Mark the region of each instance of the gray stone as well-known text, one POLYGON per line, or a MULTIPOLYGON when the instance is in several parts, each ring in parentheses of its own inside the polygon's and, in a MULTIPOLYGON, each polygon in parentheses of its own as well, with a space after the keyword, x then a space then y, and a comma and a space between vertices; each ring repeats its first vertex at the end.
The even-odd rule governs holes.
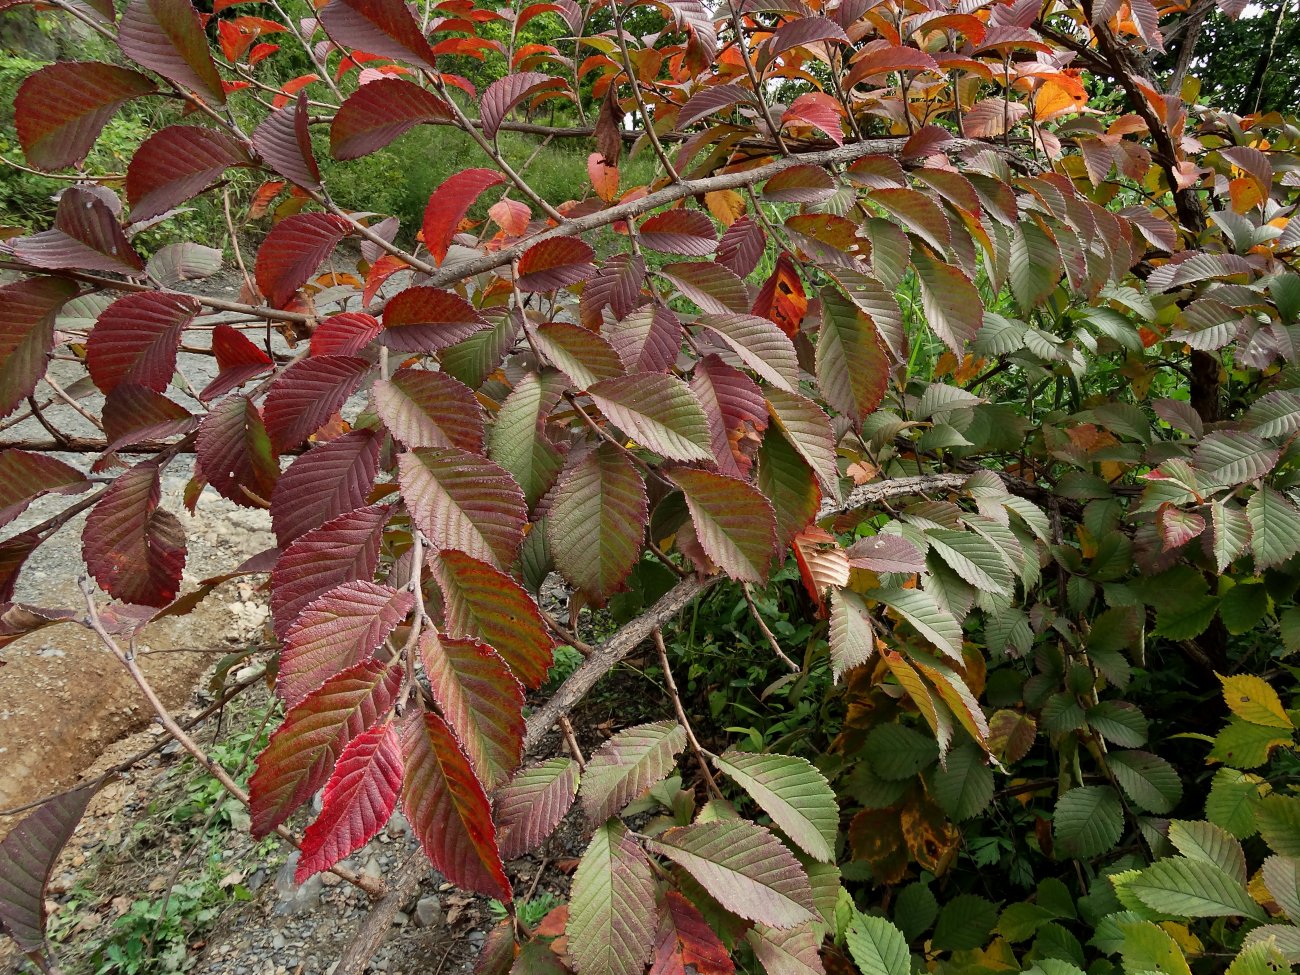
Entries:
POLYGON ((417 926, 425 928, 436 926, 442 922, 442 912, 440 900, 434 896, 427 896, 419 899, 415 907, 414 915, 417 926))

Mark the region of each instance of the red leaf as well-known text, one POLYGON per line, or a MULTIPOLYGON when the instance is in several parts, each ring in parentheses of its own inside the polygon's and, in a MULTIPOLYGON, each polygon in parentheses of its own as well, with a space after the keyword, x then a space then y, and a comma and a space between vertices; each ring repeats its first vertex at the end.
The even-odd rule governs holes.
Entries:
POLYGON ((697 537, 706 555, 733 578, 744 581, 763 582, 767 577, 776 545, 776 523, 771 503, 746 481, 701 470, 679 467, 665 473, 683 491, 697 537))
POLYGON ((797 165, 784 170, 772 177, 765 183, 762 193, 765 199, 777 202, 807 204, 820 203, 834 196, 841 184, 831 173, 819 166, 807 165, 797 165))
POLYGON ((563 80, 536 72, 522 72, 505 76, 495 81, 485 89, 480 100, 480 118, 483 130, 488 139, 494 140, 501 123, 513 108, 525 98, 544 87, 563 87, 563 80))
POLYGON ((701 975, 734 975, 735 969, 725 947, 697 909, 678 892, 670 889, 664 896, 651 964, 648 975, 687 975, 688 971, 701 975))
POLYGON ((452 117, 449 107, 439 96, 413 83, 397 78, 384 78, 363 85, 340 104, 330 128, 331 154, 338 160, 355 159, 383 148, 417 124, 446 120, 452 117))
POLYGON ((403 497, 414 521, 438 549, 457 549, 475 558, 507 566, 513 562, 522 539, 528 513, 522 490, 509 473, 483 456, 453 447, 418 449, 399 456, 399 479, 403 497))
POLYGON ((264 419, 273 444, 278 452, 296 447, 327 423, 357 389, 371 369, 371 363, 359 357, 325 356, 296 362, 274 380, 264 404, 264 419))
POLYGON ((176 358, 182 332, 201 309, 195 299, 176 293, 138 292, 124 296, 111 304, 100 316, 90 335, 87 345, 87 364, 92 379, 102 391, 109 392, 122 383, 138 384, 160 392, 168 388, 176 368, 176 358))
POLYGON ((720 471, 739 478, 748 478, 757 451, 768 423, 767 405, 757 384, 745 374, 727 365, 716 355, 709 355, 697 363, 693 372, 690 387, 704 407, 709 423, 713 452, 720 471))
POLYGON ((374 726, 355 738, 343 749, 333 774, 325 787, 321 813, 303 835, 300 858, 295 873, 295 883, 301 884, 314 874, 327 869, 362 847, 384 827, 396 806, 402 778, 402 759, 398 736, 390 723, 374 726))
POLYGON ((434 190, 430 197, 424 214, 422 232, 425 245, 440 267, 445 258, 452 238, 469 209, 481 194, 489 188, 504 182, 505 176, 496 171, 484 169, 470 169, 454 174, 434 190))
MULTIPOLYGON (((293 96, 301 92, 309 85, 320 80, 319 76, 313 73, 304 75, 291 79, 283 84, 279 93, 272 98, 272 107, 279 110, 287 105, 293 100, 293 96)), ((299 102, 304 110, 301 114, 305 115, 306 97, 304 93, 300 97, 299 102)))
POLYGON ((759 65, 763 69, 783 53, 794 48, 831 42, 849 43, 849 38, 838 24, 826 17, 812 16, 789 22, 776 30, 760 50, 759 65))
POLYGON ((518 261, 518 276, 516 282, 522 292, 550 291, 587 280, 596 270, 592 262, 595 257, 594 251, 586 242, 570 237, 555 237, 537 244, 527 249, 518 261))
POLYGON ((177 596, 186 559, 184 530, 176 517, 158 507, 161 496, 160 470, 156 462, 146 461, 118 476, 89 514, 83 533, 83 557, 90 572, 100 586, 114 598, 125 602, 151 606, 164 606, 177 596))
POLYGON ((352 228, 348 221, 330 214, 310 213, 289 216, 276 225, 267 235, 258 251, 255 266, 255 276, 258 287, 274 307, 286 306, 301 285, 305 283, 352 228))
POLYGON ((1200 515, 1193 512, 1181 510, 1171 503, 1167 502, 1160 505, 1157 515, 1157 522, 1161 531, 1163 552, 1172 552, 1203 533, 1207 521, 1200 515))
POLYGON ((77 294, 77 286, 71 281, 49 278, 30 278, 0 287, 0 416, 8 416, 34 390, 46 368, 48 355, 53 350, 55 318, 60 308, 77 294))
POLYGON ((752 92, 738 85, 732 84, 722 84, 707 88, 691 96, 679 110, 675 128, 681 130, 707 116, 729 108, 734 105, 742 102, 752 106, 755 102, 752 92))
POLYGON ((333 40, 340 45, 354 47, 382 57, 437 68, 436 57, 404 0, 330 0, 318 12, 321 25, 333 40))
POLYGON ((135 71, 97 62, 60 62, 37 69, 25 78, 14 97, 14 115, 18 138, 29 163, 36 168, 51 171, 78 165, 85 159, 105 124, 125 102, 157 90, 151 79, 135 71))
POLYGON ((503 198, 488 208, 488 216, 500 227, 502 232, 508 237, 519 237, 526 233, 532 216, 532 212, 528 205, 518 201, 503 198))
POLYGON ((374 389, 376 411, 393 437, 409 448, 454 446, 472 452, 482 452, 485 436, 482 406, 468 387, 444 373, 417 369, 401 369, 389 380, 376 383, 374 389))
POLYGON ((83 491, 91 485, 83 473, 63 462, 47 455, 32 453, 15 449, 0 450, 0 526, 7 524, 23 512, 34 499, 47 493, 71 494, 83 491))
POLYGON ((637 235, 643 246, 663 252, 695 257, 707 256, 717 250, 718 242, 714 224, 707 215, 697 210, 675 209, 649 217, 639 228, 637 235))
POLYGON ((617 166, 607 162, 600 152, 594 152, 588 156, 588 175, 599 198, 607 203, 611 203, 617 199, 619 183, 619 171, 617 166))
POLYGON ((401 732, 405 774, 401 799, 407 819, 430 861, 456 886, 507 902, 512 901, 512 891, 497 851, 490 804, 465 755, 448 726, 435 714, 414 710, 404 719, 401 732))
POLYGON ((272 522, 279 544, 284 545, 339 515, 364 505, 375 482, 381 439, 374 430, 364 429, 353 431, 310 450, 295 460, 281 476, 270 499, 272 522))
POLYGON ((843 145, 842 108, 836 99, 822 92, 808 92, 798 96, 784 113, 780 122, 783 127, 793 122, 811 125, 824 133, 837 145, 843 145))
POLYGON ((248 380, 269 370, 273 365, 271 358, 253 343, 239 330, 222 322, 214 328, 212 336, 212 347, 218 367, 218 374, 200 393, 200 400, 208 402, 240 386, 248 380))
POLYGON ((142 386, 131 384, 121 384, 105 397, 101 414, 107 441, 104 458, 97 462, 95 469, 100 469, 112 453, 126 446, 160 440, 189 432, 198 426, 198 420, 183 407, 161 394, 142 386))
POLYGON ((792 341, 782 328, 767 317, 756 315, 723 314, 701 316, 696 324, 718 338, 738 356, 741 362, 769 384, 792 391, 798 386, 799 378, 798 356, 792 341))
POLYGON ((223 132, 192 125, 171 125, 158 131, 141 144, 132 157, 127 169, 126 192, 131 208, 131 222, 140 222, 159 216, 196 196, 218 181, 229 167, 249 165, 252 161, 242 146, 223 132))
POLYGON ((380 331, 380 323, 370 315, 362 313, 342 313, 322 320, 312 334, 310 341, 310 349, 312 357, 333 356, 355 356, 371 342, 380 331))
POLYGON ((270 834, 329 780, 332 770, 348 743, 379 722, 395 702, 402 680, 402 667, 369 659, 331 678, 289 711, 257 760, 257 767, 249 783, 253 835, 259 838, 270 834))
POLYGON ((265 181, 254 193, 250 206, 249 219, 259 219, 267 214, 274 199, 287 186, 286 181, 265 181))
POLYGON ((406 288, 390 299, 384 310, 383 321, 384 327, 378 337, 379 343, 398 352, 437 352, 457 343, 488 327, 487 323, 472 305, 455 293, 427 286, 406 288))
POLYGON ((558 757, 532 766, 517 773, 510 782, 499 790, 494 801, 500 852, 504 860, 512 860, 538 847, 563 819, 571 807, 576 796, 579 781, 578 766, 570 758, 558 757))
POLYGON ((46 944, 46 889, 62 850, 73 834, 98 786, 93 784, 54 796, 13 827, 0 845, 0 928, 12 937, 21 951, 44 959, 46 944))
POLYGON ((277 173, 295 184, 310 190, 320 189, 320 171, 313 152, 308 124, 308 107, 305 93, 300 93, 294 105, 274 111, 257 127, 252 136, 253 147, 266 163, 277 173))
POLYGON ((752 308, 752 314, 772 321, 792 340, 798 335, 808 308, 808 300, 802 281, 788 252, 782 250, 772 273, 761 288, 752 308))
POLYGON ((675 362, 680 350, 682 341, 682 327, 676 315, 669 309, 656 304, 640 308, 605 329, 608 340, 622 359, 628 373, 651 372, 666 372, 675 362))
POLYGON ((277 560, 271 574, 271 605, 276 635, 282 638, 298 615, 317 597, 343 583, 371 579, 377 566, 383 528, 389 514, 389 507, 382 505, 371 505, 337 517, 294 541, 277 560))
POLYGON ((260 507, 252 497, 267 500, 275 488, 280 468, 258 409, 247 397, 234 396, 221 401, 202 422, 196 442, 196 459, 199 470, 221 496, 246 507, 260 507))
POLYGON ((639 256, 631 254, 618 254, 606 259, 593 277, 584 284, 580 305, 580 315, 582 324, 597 331, 603 323, 603 309, 608 307, 616 319, 622 319, 634 310, 644 299, 642 290, 646 275, 645 261, 639 256))
POLYGON ((212 104, 219 106, 226 104, 220 76, 209 52, 209 46, 199 14, 188 0, 132 0, 119 20, 117 42, 123 54, 137 63, 154 71, 183 88, 196 93, 212 104))
POLYGON ((524 691, 504 661, 490 646, 470 639, 440 638, 430 630, 421 636, 420 651, 431 691, 439 710, 456 734, 480 781, 488 790, 503 782, 518 766, 522 755, 525 726, 523 715, 524 691))
POLYGON ((99 271, 122 274, 137 274, 144 268, 143 262, 130 245, 118 221, 120 201, 103 187, 76 185, 63 190, 52 228, 14 241, 13 252, 20 260, 39 268, 99 271))
POLYGON ((442 551, 435 565, 435 572, 446 603, 446 628, 451 636, 478 639, 491 645, 506 661, 517 678, 527 687, 535 689, 542 683, 552 662, 553 645, 536 605, 526 591, 508 576, 486 563, 454 550, 442 551))
POLYGON ((684 297, 698 305, 701 311, 714 313, 747 312, 750 308, 749 294, 743 280, 721 263, 676 263, 663 266, 659 272, 678 287, 684 297))
POLYGON ((722 235, 716 251, 716 262, 728 268, 740 277, 746 277, 756 268, 766 246, 766 236, 760 223, 749 216, 742 216, 731 224, 722 235))
POLYGON ((288 707, 294 707, 336 674, 371 659, 374 653, 412 609, 415 600, 410 592, 362 580, 341 584, 311 602, 293 622, 285 634, 276 679, 276 689, 288 707))

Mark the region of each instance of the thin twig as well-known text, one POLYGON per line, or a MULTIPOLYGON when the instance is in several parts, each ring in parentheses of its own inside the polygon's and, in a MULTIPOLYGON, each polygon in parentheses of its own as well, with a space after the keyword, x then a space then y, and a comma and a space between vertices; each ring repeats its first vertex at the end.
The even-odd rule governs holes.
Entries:
POLYGON ((709 791, 720 799, 723 795, 714 778, 706 757, 712 754, 703 748, 695 734, 686 714, 677 686, 673 677, 661 629, 657 627, 652 631, 652 636, 664 675, 666 684, 680 724, 685 732, 688 742, 694 754, 709 791))
POLYGON ((748 583, 742 583, 742 591, 751 616, 768 642, 775 655, 795 673, 801 672, 802 668, 784 653, 775 637, 763 619, 752 597, 748 583))
MULTIPOLYGON (((220 764, 210 757, 179 725, 140 668, 133 653, 124 651, 113 636, 108 632, 100 618, 93 593, 87 580, 83 578, 80 583, 86 602, 90 627, 127 671, 150 705, 159 721, 178 743, 216 779, 228 793, 242 804, 251 808, 249 795, 220 764)), ((337 863, 330 871, 375 898, 381 897, 385 891, 384 885, 337 863)), ((285 826, 281 825, 274 830, 278 835, 296 847, 301 845, 299 838, 285 826)))
POLYGON ((558 718, 558 724, 564 736, 567 748, 580 769, 585 770, 586 762, 571 723, 567 716, 558 718))

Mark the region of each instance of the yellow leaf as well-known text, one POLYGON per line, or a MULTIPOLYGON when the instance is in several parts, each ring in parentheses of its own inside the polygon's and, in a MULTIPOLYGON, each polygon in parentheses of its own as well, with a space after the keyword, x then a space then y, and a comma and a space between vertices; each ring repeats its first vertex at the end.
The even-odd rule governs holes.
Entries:
POLYGON ((1292 729, 1293 724, 1276 692, 1263 679, 1253 675, 1238 675, 1224 678, 1220 674, 1225 702, 1234 714, 1252 724, 1266 727, 1292 729))
POLYGON ((721 190, 705 193, 705 203, 712 216, 725 226, 729 226, 747 211, 744 198, 738 193, 732 190, 721 190))
POLYGON ((1161 922, 1159 926, 1168 933, 1177 945, 1182 949, 1185 954, 1193 956, 1201 954, 1204 950, 1203 944, 1189 929, 1185 924, 1169 921, 1161 922))

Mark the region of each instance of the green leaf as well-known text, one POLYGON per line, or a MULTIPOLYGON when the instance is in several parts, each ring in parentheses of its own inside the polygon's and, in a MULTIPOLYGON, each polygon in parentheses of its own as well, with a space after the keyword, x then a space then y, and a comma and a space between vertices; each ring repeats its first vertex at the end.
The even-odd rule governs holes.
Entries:
POLYGON ((883 779, 895 781, 911 778, 936 761, 938 756, 938 747, 932 737, 899 724, 882 724, 872 730, 868 737, 865 753, 873 771, 883 779))
POLYGON ((912 589, 889 588, 874 590, 867 594, 868 598, 875 599, 895 610, 927 640, 958 665, 965 665, 961 650, 962 644, 962 627, 951 613, 939 606, 934 597, 923 591, 912 589))
POLYGON ((1257 803, 1255 810, 1256 820, 1262 837, 1276 854, 1292 857, 1300 857, 1300 798, 1274 794, 1266 796, 1257 803))
POLYGON ((597 829, 574 874, 566 931, 571 954, 579 975, 637 975, 643 970, 653 944, 656 920, 654 879, 650 863, 634 839, 619 821, 608 821, 597 829))
POLYGON ((1028 317, 1054 289, 1061 273, 1061 259, 1056 244, 1032 217, 1026 216, 1011 232, 1010 282, 1013 294, 1022 314, 1028 317))
POLYGON ((1015 583, 1011 568, 1002 553, 993 543, 976 533, 943 529, 933 529, 926 532, 926 537, 935 553, 966 582, 982 591, 997 594, 1009 594, 1013 592, 1015 583))
POLYGON ((834 793, 820 772, 802 758, 772 754, 748 754, 732 749, 714 759, 715 766, 724 774, 738 784, 790 839, 814 859, 825 863, 833 861, 839 809, 834 793))
POLYGON ((1168 837, 1178 852, 1188 859, 1209 863, 1216 866, 1236 881, 1244 885, 1247 878, 1245 858, 1240 842, 1224 829, 1210 822, 1174 820, 1170 823, 1168 837))
POLYGON ((1057 801, 1053 821, 1054 835, 1058 855, 1082 859, 1091 859, 1107 852, 1119 841, 1123 828, 1123 809, 1118 794, 1109 786, 1083 786, 1068 791, 1057 801))
POLYGON ((918 881, 905 887, 899 892, 894 904, 894 920, 909 942, 924 933, 935 922, 939 910, 937 900, 928 886, 918 881))
POLYGON ((661 721, 628 728, 617 734, 592 754, 582 777, 580 797, 589 820, 601 823, 667 776, 675 763, 675 757, 686 745, 686 736, 681 726, 675 721, 661 721))
POLYGON ((1238 839, 1244 839, 1255 834, 1258 830, 1255 812, 1255 802, 1259 795, 1259 778, 1234 769, 1222 767, 1215 772, 1205 806, 1206 816, 1210 822, 1222 828, 1238 839))
POLYGON ((670 829, 648 845, 651 850, 671 860, 692 876, 726 909, 744 918, 779 928, 791 928, 817 917, 807 874, 785 847, 767 830, 748 821, 736 819, 715 821, 670 829))
POLYGON ((775 551, 775 519, 771 505, 754 487, 742 480, 693 468, 680 467, 665 470, 664 474, 682 490, 694 525, 696 536, 708 557, 734 579, 741 581, 762 582, 767 578, 775 551))
POLYGON ((1025 902, 1017 902, 1007 906, 999 917, 997 932, 1009 942, 1015 944, 1033 938, 1041 927, 1054 919, 1056 915, 1051 911, 1036 904, 1025 902))
POLYGON ((1268 760, 1273 749, 1290 745, 1292 741, 1292 735, 1290 731, 1257 725, 1233 718, 1214 739, 1214 746, 1209 755, 1209 759, 1241 768, 1252 769, 1264 765, 1268 760))
POLYGON ((1176 606, 1159 610, 1157 614, 1155 634, 1176 641, 1191 640, 1203 633, 1213 620, 1218 608, 1219 600, 1215 596, 1205 594, 1194 596, 1189 596, 1186 601, 1176 606))
POLYGON ((831 592, 831 609, 828 638, 833 678, 836 682, 848 671, 869 661, 875 650, 875 637, 867 606, 861 596, 847 589, 833 588, 831 592))
POLYGON ((1177 857, 1160 860, 1127 882, 1126 888, 1153 910, 1177 916, 1196 917, 1243 916, 1262 921, 1268 918, 1246 891, 1244 886, 1213 864, 1177 857))
POLYGON ((1250 540, 1251 532, 1251 524, 1241 505, 1224 500, 1216 500, 1211 503, 1212 543, 1213 551, 1218 571, 1222 573, 1244 552, 1250 540))
POLYGON ((993 773, 982 750, 974 744, 965 744, 951 752, 947 758, 947 767, 934 769, 930 777, 930 793, 952 820, 960 822, 978 815, 988 806, 992 799, 994 786, 993 773))
POLYGON ((949 264, 932 260, 918 250, 913 256, 913 262, 921 288, 923 309, 928 326, 960 360, 964 354, 964 345, 975 338, 983 323, 983 303, 976 288, 961 270, 949 264))
POLYGON ((777 551, 786 552, 794 535, 810 524, 815 518, 820 506, 821 494, 814 472, 787 438, 779 429, 769 426, 765 433, 759 450, 756 485, 773 506, 777 528, 777 551))
POLYGON ((1104 701, 1088 709, 1086 716, 1089 725, 1110 742, 1124 748, 1138 747, 1146 743, 1148 736, 1148 723, 1146 718, 1138 708, 1130 703, 1119 701, 1104 701))
POLYGON ((829 418, 817 404, 802 396, 775 388, 763 390, 773 423, 813 471, 822 489, 824 495, 837 501, 841 500, 835 444, 836 440, 829 418))
POLYGON ((1252 535, 1251 544, 1257 569, 1262 570, 1285 562, 1300 550, 1300 513, 1287 497, 1266 486, 1255 493, 1248 502, 1246 512, 1251 528, 1252 535))
POLYGON ((645 486, 637 467, 611 444, 603 444, 578 462, 557 486, 546 520, 547 537, 558 568, 564 577, 599 605, 622 586, 640 557, 648 512, 645 486))
POLYGON ((1120 923, 1118 927, 1124 939, 1120 948, 1126 972, 1157 972, 1166 975, 1191 975, 1191 971, 1183 953, 1170 934, 1150 921, 1139 920, 1120 923))
POLYGON ((1148 812, 1162 814, 1171 812, 1182 798, 1182 783, 1175 768, 1159 756, 1143 751, 1117 751, 1108 755, 1108 761, 1116 780, 1124 791, 1135 804, 1148 812))
POLYGON ((1263 880, 1274 900, 1294 922, 1300 915, 1300 861, 1294 858, 1275 855, 1267 858, 1262 865, 1263 880))
POLYGON ((887 920, 858 913, 850 923, 845 940, 854 961, 862 975, 910 975, 911 961, 906 940, 902 932, 887 920))
POLYGON ((498 412, 489 437, 489 456, 513 475, 523 490, 528 506, 533 506, 550 487, 563 466, 563 457, 545 434, 545 418, 559 400, 563 381, 555 372, 541 374, 527 373, 521 378, 498 412))
POLYGON ((1289 961, 1285 952, 1277 944, 1266 942, 1258 942, 1244 947, 1227 969, 1226 975, 1274 975, 1290 969, 1289 961))
POLYGON ((890 369, 889 359, 871 318, 833 286, 822 290, 823 320, 817 341, 816 364, 818 383, 828 403, 859 427, 863 419, 878 407, 887 389, 890 369))
POLYGON ((957 951, 973 950, 981 947, 986 943, 998 920, 998 909, 990 900, 971 894, 959 894, 946 903, 941 910, 932 940, 933 947, 940 950, 957 951))
POLYGON ((640 444, 669 459, 681 461, 712 461, 711 440, 707 418, 699 401, 687 385, 675 377, 658 373, 643 373, 638 375, 608 379, 594 385, 587 391, 594 403, 609 420, 640 444))
POLYGON ((1268 612, 1269 600, 1265 586, 1260 583, 1250 583, 1242 582, 1229 588, 1221 595, 1219 603, 1219 615, 1228 631, 1231 635, 1242 635, 1255 628, 1268 612))

